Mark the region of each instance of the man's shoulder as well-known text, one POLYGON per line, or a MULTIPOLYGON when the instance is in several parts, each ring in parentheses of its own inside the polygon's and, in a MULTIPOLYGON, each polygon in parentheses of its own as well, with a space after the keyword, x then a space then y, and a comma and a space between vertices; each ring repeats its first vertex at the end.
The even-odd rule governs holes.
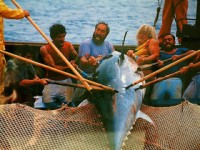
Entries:
POLYGON ((90 44, 92 41, 92 39, 90 38, 88 38, 86 39, 79 44, 81 45, 86 44, 90 44))
POLYGON ((184 53, 188 51, 189 51, 189 49, 184 47, 178 47, 176 51, 176 53, 184 53))
POLYGON ((51 47, 49 43, 44 44, 46 45, 41 46, 40 50, 41 49, 47 49, 51 47))
POLYGON ((68 45, 72 45, 72 43, 68 41, 65 41, 64 44, 68 45))
POLYGON ((184 47, 178 47, 177 50, 186 50, 184 51, 189 50, 188 48, 184 47))
POLYGON ((104 42, 106 45, 113 46, 111 43, 105 40, 104 42))

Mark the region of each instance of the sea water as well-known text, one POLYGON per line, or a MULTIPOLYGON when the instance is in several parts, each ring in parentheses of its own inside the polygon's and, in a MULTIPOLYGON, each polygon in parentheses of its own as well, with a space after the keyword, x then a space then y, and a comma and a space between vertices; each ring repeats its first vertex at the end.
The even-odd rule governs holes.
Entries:
MULTIPOLYGON (((156 10, 158 6, 158 0, 39 0, 17 0, 21 7, 30 11, 31 17, 32 19, 49 38, 49 28, 52 24, 56 23, 60 23, 64 25, 67 29, 67 33, 66 40, 67 40, 75 44, 78 44, 85 39, 91 37, 93 33, 95 24, 99 21, 104 21, 108 23, 110 27, 110 32, 107 38, 112 44, 121 45, 123 38, 124 34, 128 29, 128 33, 126 38, 125 45, 136 45, 136 34, 138 29, 142 24, 146 24, 153 25, 156 14, 156 10)), ((20 20, 15 20, 5 19, 4 23, 5 25, 4 29, 6 41, 45 42, 45 40, 40 34, 26 18, 20 20)), ((189 0, 188 18, 196 19, 196 14, 197 0, 189 0)), ((162 11, 164 3, 164 0, 159 0, 161 2, 161 10, 156 26, 156 30, 158 34, 161 25, 162 19, 162 11)), ((15 7, 11 0, 4 0, 7 5, 12 8, 16 8, 15 7)), ((171 32, 176 35, 176 25, 174 20, 172 27, 171 32)), ((194 24, 196 21, 189 21, 189 24, 194 24)))

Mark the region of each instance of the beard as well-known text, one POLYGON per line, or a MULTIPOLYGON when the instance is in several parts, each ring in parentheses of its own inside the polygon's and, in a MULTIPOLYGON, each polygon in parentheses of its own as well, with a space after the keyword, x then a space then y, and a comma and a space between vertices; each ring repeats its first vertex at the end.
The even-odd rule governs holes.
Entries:
POLYGON ((55 41, 54 43, 57 48, 59 48, 63 47, 64 43, 64 41, 55 41))
POLYGON ((97 35, 94 33, 93 32, 93 37, 92 38, 95 44, 100 45, 103 43, 106 37, 103 37, 99 35, 97 35))
POLYGON ((173 44, 165 44, 167 45, 163 45, 162 48, 164 51, 168 52, 174 49, 175 47, 175 45, 173 44))

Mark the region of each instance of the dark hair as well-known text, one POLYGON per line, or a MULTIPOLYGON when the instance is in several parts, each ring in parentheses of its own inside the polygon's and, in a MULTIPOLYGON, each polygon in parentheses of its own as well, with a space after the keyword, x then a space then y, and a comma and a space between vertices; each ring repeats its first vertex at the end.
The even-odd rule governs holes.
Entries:
POLYGON ((21 56, 24 57, 30 54, 33 55, 35 50, 33 50, 30 46, 26 45, 22 45, 24 46, 20 46, 19 48, 16 48, 15 52, 16 54, 21 56))
POLYGON ((98 22, 95 26, 95 30, 99 24, 103 24, 107 27, 107 31, 106 29, 107 32, 107 36, 108 35, 110 31, 110 27, 109 27, 108 23, 104 22, 105 21, 102 21, 98 22))
POLYGON ((67 33, 65 27, 61 24, 56 24, 52 25, 49 29, 50 33, 50 37, 53 39, 54 38, 59 34, 61 34, 65 33, 66 34, 67 33))
POLYGON ((165 36, 171 35, 175 42, 175 36, 173 34, 169 33, 162 36, 162 38, 163 40, 165 36))

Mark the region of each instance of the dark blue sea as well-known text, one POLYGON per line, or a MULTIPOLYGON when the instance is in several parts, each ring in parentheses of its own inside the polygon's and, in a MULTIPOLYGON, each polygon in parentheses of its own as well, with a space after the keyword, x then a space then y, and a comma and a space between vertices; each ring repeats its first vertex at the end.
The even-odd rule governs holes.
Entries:
MULTIPOLYGON (((99 21, 105 21, 110 25, 111 31, 107 38, 112 44, 117 44, 121 45, 125 31, 129 30, 125 42, 126 45, 136 45, 136 33, 141 24, 146 24, 153 25, 156 14, 156 10, 158 6, 158 0, 38 0, 17 0, 18 3, 25 9, 29 10, 31 14, 31 17, 34 21, 48 37, 49 35, 49 28, 52 24, 56 23, 60 23, 66 26, 67 30, 67 35, 66 40, 67 40, 73 43, 79 43, 85 39, 92 36, 94 29, 95 24, 99 21)), ((45 42, 45 40, 31 24, 26 18, 19 20, 13 20, 5 19, 5 41, 14 41, 37 42, 45 42)), ((196 10, 197 0, 189 0, 188 18, 196 19, 196 10)), ((157 34, 160 28, 162 17, 162 9, 164 4, 164 0, 160 0, 161 2, 161 10, 157 24, 156 28, 157 34)), ((11 0, 4 0, 6 4, 12 8, 16 8, 15 7, 11 0)), ((171 31, 174 34, 176 34, 176 26, 174 21, 171 31)), ((189 21, 189 24, 194 24, 196 21, 189 21)))

